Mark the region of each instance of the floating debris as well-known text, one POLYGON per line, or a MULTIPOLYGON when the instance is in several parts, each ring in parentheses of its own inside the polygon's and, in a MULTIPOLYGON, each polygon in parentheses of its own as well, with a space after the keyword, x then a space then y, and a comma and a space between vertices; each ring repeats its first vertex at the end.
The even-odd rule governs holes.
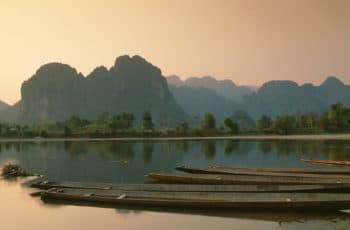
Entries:
POLYGON ((1 171, 1 176, 5 178, 12 178, 21 177, 32 176, 29 174, 23 169, 18 165, 12 162, 7 162, 3 167, 1 171))

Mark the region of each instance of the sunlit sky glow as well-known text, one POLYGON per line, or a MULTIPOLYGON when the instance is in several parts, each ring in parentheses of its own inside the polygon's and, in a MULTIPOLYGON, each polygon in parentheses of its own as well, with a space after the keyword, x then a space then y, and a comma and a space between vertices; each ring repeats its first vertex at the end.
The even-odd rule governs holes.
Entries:
POLYGON ((20 99, 20 86, 22 82, 32 76, 38 67, 49 62, 61 62, 69 64, 86 75, 99 65, 111 66, 117 56, 128 54, 139 54, 162 69, 164 75, 176 74, 184 79, 190 76, 212 75, 219 79, 231 79, 239 85, 259 85, 269 80, 290 79, 299 83, 310 82, 319 84, 329 75, 337 76, 346 83, 350 84, 350 1, 346 0, 199 0, 188 1, 184 0, 171 1, 165 0, 122 1, 118 0, 62 0, 58 1, 42 0, 0 0, 0 53, 1 57, 0 80, 0 99, 11 104, 20 99))

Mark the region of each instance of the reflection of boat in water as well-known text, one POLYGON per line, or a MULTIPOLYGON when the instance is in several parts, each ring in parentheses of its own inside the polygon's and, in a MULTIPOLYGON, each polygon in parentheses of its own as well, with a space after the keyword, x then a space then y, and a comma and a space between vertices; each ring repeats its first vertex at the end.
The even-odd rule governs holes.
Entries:
POLYGON ((331 222, 338 221, 350 221, 350 213, 346 213, 341 211, 327 210, 299 210, 295 211, 285 210, 267 210, 263 211, 259 210, 224 210, 202 209, 180 208, 140 206, 134 206, 118 204, 100 203, 95 203, 70 200, 43 199, 44 203, 51 206, 71 205, 87 207, 105 208, 116 209, 117 214, 120 215, 131 213, 154 212, 174 214, 198 215, 203 216, 225 218, 244 219, 251 220, 266 221, 282 223, 297 222, 316 221, 327 221, 331 222))
POLYGON ((350 194, 344 193, 340 195, 336 193, 261 193, 219 192, 195 192, 163 191, 134 191, 98 189, 82 189, 60 188, 52 188, 41 193, 41 197, 45 199, 55 199, 115 204, 136 205, 163 207, 198 208, 205 208, 209 209, 213 208, 228 209, 258 209, 262 210, 269 209, 331 209, 336 210, 350 208, 350 194))

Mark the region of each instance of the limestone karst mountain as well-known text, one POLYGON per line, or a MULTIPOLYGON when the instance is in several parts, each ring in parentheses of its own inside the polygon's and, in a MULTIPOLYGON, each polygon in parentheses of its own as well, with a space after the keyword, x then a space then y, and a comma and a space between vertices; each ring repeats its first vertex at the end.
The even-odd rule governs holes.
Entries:
POLYGON ((112 115, 121 112, 131 112, 138 118, 146 111, 151 112, 156 123, 160 125, 169 125, 186 119, 187 115, 183 110, 176 102, 168 88, 166 80, 162 75, 160 69, 154 66, 143 58, 139 56, 122 56, 117 58, 114 65, 109 70, 104 67, 98 67, 86 77, 79 73, 73 68, 68 65, 57 63, 51 63, 43 66, 29 79, 22 84, 21 93, 21 100, 18 104, 19 109, 18 120, 27 122, 34 121, 53 121, 66 119, 70 116, 74 115, 86 118, 95 118, 99 113, 108 112, 112 115))

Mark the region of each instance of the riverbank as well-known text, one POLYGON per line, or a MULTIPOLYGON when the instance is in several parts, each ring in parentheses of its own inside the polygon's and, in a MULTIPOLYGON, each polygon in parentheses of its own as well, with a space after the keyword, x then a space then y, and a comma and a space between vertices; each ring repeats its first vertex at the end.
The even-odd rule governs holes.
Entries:
POLYGON ((158 141, 178 141, 185 140, 183 141, 198 140, 350 140, 350 134, 313 134, 311 135, 246 135, 224 136, 219 136, 197 137, 129 137, 107 138, 6 138, 0 139, 0 142, 53 142, 76 141, 137 141, 147 140, 158 141))

